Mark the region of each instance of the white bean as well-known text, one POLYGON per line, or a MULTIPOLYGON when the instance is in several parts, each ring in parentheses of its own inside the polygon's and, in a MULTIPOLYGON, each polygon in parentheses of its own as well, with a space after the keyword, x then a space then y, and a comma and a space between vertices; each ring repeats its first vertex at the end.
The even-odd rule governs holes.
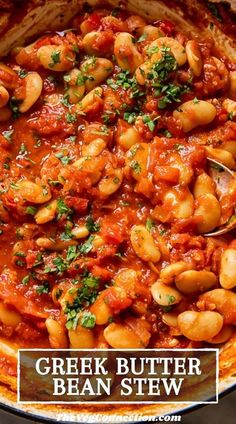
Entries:
POLYGON ((214 148, 209 146, 205 146, 205 149, 207 153, 207 156, 216 160, 223 163, 226 166, 231 169, 233 169, 235 166, 235 161, 232 153, 231 153, 226 150, 218 148, 214 148))
POLYGON ((158 262, 160 259, 160 251, 158 247, 156 246, 153 238, 149 231, 147 230, 145 226, 141 225, 136 225, 132 227, 131 232, 131 243, 134 250, 138 257, 139 257, 144 261, 158 262))
POLYGON ((220 282, 221 286, 225 289, 231 289, 235 287, 236 285, 236 250, 234 249, 229 248, 224 251, 221 258, 220 275, 220 282))
POLYGON ((213 180, 207 173, 203 172, 196 178, 193 188, 193 193, 195 198, 196 198, 202 195, 209 194, 215 195, 215 184, 213 180))
POLYGON ((184 132, 188 132, 197 127, 202 125, 206 125, 213 121, 216 115, 216 110, 215 106, 210 103, 206 101, 200 100, 194 101, 196 100, 191 100, 184 103, 180 106, 173 112, 173 116, 181 122, 182 126, 184 132))
POLYGON ((195 216, 199 216, 203 217, 201 222, 197 224, 197 229, 200 234, 209 232, 218 226, 220 221, 221 213, 221 208, 219 202, 215 196, 211 194, 206 194, 198 197, 196 201, 197 203, 196 210, 195 208, 194 214, 195 216))
POLYGON ((43 224, 51 221, 55 218, 57 209, 57 202, 56 200, 52 200, 48 205, 44 206, 38 210, 34 217, 37 224, 43 224))
POLYGON ((87 145, 83 145, 82 148, 82 155, 84 156, 95 157, 99 155, 105 148, 107 143, 105 142, 107 141, 101 138, 98 138, 93 140, 87 145))
POLYGON ((232 99, 225 99, 222 104, 223 106, 230 115, 231 113, 234 117, 236 114, 236 101, 230 100, 232 99))
POLYGON ((219 312, 224 318, 224 324, 236 324, 236 293, 230 290, 223 289, 222 287, 218 289, 214 289, 207 292, 203 294, 199 297, 200 302, 205 302, 206 306, 210 305, 211 308, 215 308, 217 312, 219 312))
POLYGON ((164 284, 171 284, 174 280, 174 278, 185 271, 186 271, 193 268, 192 264, 184 261, 178 261, 174 263, 169 265, 168 265, 160 271, 160 278, 164 284))
POLYGON ((52 71, 61 72, 70 70, 74 65, 76 56, 74 52, 73 52, 65 45, 46 45, 42 46, 38 49, 37 56, 41 64, 44 68, 52 70, 52 71))
POLYGON ((55 349, 66 348, 67 348, 68 344, 65 328, 63 325, 56 320, 51 318, 47 318, 45 322, 46 327, 49 334, 49 339, 51 347, 55 349))
POLYGON ((164 199, 164 207, 166 203, 167 204, 171 205, 171 209, 173 218, 180 219, 185 219, 190 217, 193 213, 193 204, 194 200, 192 195, 187 187, 183 187, 181 191, 174 190, 170 190, 165 194, 164 199))
POLYGON ((94 105, 96 103, 102 104, 103 102, 102 98, 103 92, 103 88, 101 87, 96 87, 85 96, 76 106, 78 112, 87 113, 94 105))
POLYGON ((26 94, 24 99, 22 103, 20 104, 19 109, 20 112, 23 113, 29 110, 36 101, 37 101, 41 94, 43 86, 43 82, 41 77, 40 76, 37 72, 30 72, 25 78, 26 90, 26 94))
POLYGON ((104 336, 107 342, 112 348, 117 349, 131 349, 129 348, 135 349, 142 348, 144 347, 142 342, 138 335, 132 331, 132 329, 127 326, 121 324, 115 323, 111 323, 105 328, 104 332, 104 336))
POLYGON ((70 348, 75 349, 91 349, 95 347, 95 338, 92 330, 84 327, 78 324, 75 330, 69 330, 69 332, 70 348))
POLYGON ((20 314, 15 310, 14 310, 9 306, 1 301, 0 302, 0 322, 1 322, 7 326, 16 327, 22 320, 22 318, 20 314))
POLYGON ((144 60, 141 54, 136 47, 134 43, 134 39, 130 33, 122 32, 117 35, 114 46, 114 53, 118 64, 123 70, 127 70, 133 73, 141 64, 144 60))
POLYGON ((177 319, 178 325, 182 334, 190 340, 197 341, 205 341, 214 337, 221 331, 223 324, 223 317, 219 313, 212 311, 206 311, 198 312, 189 310, 179 314, 177 319))
POLYGON ((19 180, 15 185, 15 186, 10 188, 14 193, 16 198, 20 197, 25 201, 38 204, 45 203, 51 199, 51 192, 49 186, 45 187, 39 184, 37 184, 28 180, 19 180))
MULTIPOLYGON (((160 49, 160 54, 162 48, 169 48, 171 52, 175 58, 179 66, 185 65, 187 58, 185 50, 185 49, 183 45, 173 38, 169 37, 160 37, 152 42, 148 47, 147 49, 148 53, 149 51, 151 52, 156 48, 160 49)), ((155 53, 154 52, 153 59, 151 59, 152 61, 155 57, 155 53)), ((160 55, 157 52, 158 56, 160 55)))
POLYGON ((128 150, 134 145, 140 142, 140 136, 138 132, 134 127, 129 127, 131 128, 128 128, 120 134, 117 138, 117 142, 120 146, 126 150, 128 150))
POLYGON ((189 40, 186 45, 186 52, 189 65, 192 70, 193 74, 198 77, 201 75, 203 65, 201 53, 200 49, 196 41, 192 40, 189 40))
POLYGON ((176 286, 179 291, 184 294, 189 295, 207 291, 215 286, 217 282, 217 279, 214 273, 209 271, 204 270, 200 271, 192 270, 187 270, 175 277, 175 282, 176 286))
POLYGON ((73 228, 72 228, 71 232, 72 236, 76 239, 79 239, 87 237, 89 235, 89 231, 86 226, 82 225, 80 226, 76 226, 73 228))
POLYGON ((104 196, 109 196, 116 192, 120 187, 122 183, 123 177, 122 170, 117 168, 113 170, 113 174, 108 176, 103 177, 100 181, 98 185, 99 192, 104 196))
POLYGON ((110 60, 103 58, 89 58, 82 64, 80 69, 85 77, 87 76, 87 78, 85 82, 85 86, 87 91, 90 91, 105 80, 106 80, 108 76, 112 73, 113 69, 113 64, 110 60))
POLYGON ((4 86, 0 86, 0 108, 5 107, 8 102, 10 97, 8 92, 4 86))
POLYGON ((223 326, 223 327, 219 333, 215 336, 210 339, 207 340, 207 343, 216 344, 220 344, 225 343, 230 339, 234 332, 233 326, 227 325, 225 326, 223 326))
POLYGON ((229 76, 230 86, 229 91, 229 95, 232 100, 236 100, 236 71, 230 71, 229 76))
POLYGON ((170 306, 178 303, 182 300, 182 296, 179 291, 165 284, 163 284, 159 281, 158 281, 151 286, 151 292, 155 302, 162 306, 170 306))

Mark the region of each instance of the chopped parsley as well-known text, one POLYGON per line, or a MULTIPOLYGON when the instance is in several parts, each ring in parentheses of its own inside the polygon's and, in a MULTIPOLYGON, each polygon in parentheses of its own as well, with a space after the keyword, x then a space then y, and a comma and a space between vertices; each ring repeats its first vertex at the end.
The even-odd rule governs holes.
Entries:
POLYGON ((105 114, 103 114, 102 117, 104 124, 109 124, 110 122, 110 118, 111 118, 109 114, 107 113, 105 114))
POLYGON ((136 161, 134 161, 131 163, 131 167, 136 174, 140 174, 142 170, 142 169, 138 161, 134 160, 136 161))
POLYGON ((79 246, 79 252, 84 255, 85 254, 89 253, 92 249, 93 248, 93 244, 94 236, 90 236, 84 243, 79 246))
POLYGON ((48 294, 49 292, 49 284, 50 283, 46 282, 42 285, 40 285, 36 286, 36 290, 37 294, 41 295, 44 294, 48 294))
POLYGON ((28 214, 34 216, 36 214, 37 210, 36 208, 32 206, 28 206, 28 208, 27 206, 25 211, 27 215, 28 214))
POLYGON ((28 275, 27 275, 24 277, 23 278, 21 281, 21 282, 23 285, 27 285, 28 284, 30 280, 30 276, 28 275))
POLYGON ((94 327, 96 323, 96 316, 90 312, 88 311, 84 311, 81 318, 80 319, 80 323, 82 327, 89 328, 94 328, 94 327))
POLYGON ((153 132, 155 129, 155 124, 156 126, 155 121, 160 118, 158 117, 157 117, 152 120, 150 116, 145 114, 145 115, 142 116, 143 121, 148 127, 151 132, 153 132))
POLYGON ((35 263, 34 263, 32 267, 36 267, 42 264, 43 264, 43 257, 42 253, 38 253, 36 257, 35 263))
POLYGON ((65 94, 62 99, 61 102, 63 105, 69 108, 71 105, 69 101, 69 95, 67 94, 65 94))
POLYGON ((68 225, 66 225, 65 230, 62 234, 61 232, 60 239, 66 241, 71 240, 73 236, 71 231, 71 227, 68 225))
POLYGON ((7 170, 11 169, 10 168, 10 165, 9 164, 10 158, 7 158, 3 165, 3 168, 7 170))
POLYGON ((60 51, 53 51, 51 55, 52 62, 49 63, 49 67, 52 68, 57 64, 60 63, 60 51))
POLYGON ((179 151, 184 150, 184 145, 183 145, 179 143, 175 143, 173 146, 174 149, 179 152, 179 151))
POLYGON ((79 253, 77 251, 77 247, 76 245, 72 245, 71 247, 70 245, 67 251, 66 261, 70 262, 76 259, 79 255, 79 253))
POLYGON ((2 133, 3 137, 10 143, 12 142, 12 136, 14 132, 13 128, 12 130, 4 131, 2 133))
POLYGON ((100 229, 100 225, 94 221, 93 217, 90 215, 89 215, 86 220, 86 224, 85 224, 87 229, 88 229, 89 232, 98 232, 100 229))
POLYGON ((159 232, 160 236, 164 236, 162 235, 166 234, 167 230, 166 232, 166 229, 163 229, 159 230, 159 232))
POLYGON ((137 40, 137 44, 138 43, 145 41, 147 38, 147 33, 144 32, 137 40))
POLYGON ((123 117, 124 119, 125 120, 130 124, 134 123, 137 117, 136 113, 134 112, 125 112, 123 117))
POLYGON ((168 306, 169 305, 170 305, 174 303, 176 299, 175 296, 171 295, 167 295, 168 306))
POLYGON ((60 256, 58 256, 52 260, 52 262, 54 266, 52 267, 45 267, 44 272, 46 274, 50 273, 54 273, 61 274, 67 270, 68 266, 67 262, 60 256))
POLYGON ((120 182, 120 180, 116 175, 113 179, 113 183, 115 184, 119 184, 120 182))
POLYGON ((155 96, 160 97, 158 96, 163 96, 159 99, 158 104, 158 108, 160 109, 164 109, 170 104, 174 102, 178 103, 181 102, 181 96, 188 91, 189 91, 189 87, 185 86, 187 85, 182 86, 170 83, 164 85, 160 84, 160 86, 156 85, 155 96))
POLYGON ((61 152, 57 153, 55 155, 59 160, 60 158, 60 160, 63 165, 67 165, 71 162, 71 158, 67 155, 65 155, 61 152))
MULTIPOLYGON (((148 79, 152 81, 152 84, 156 82, 157 81, 166 81, 169 76, 171 72, 177 70, 177 62, 173 55, 171 54, 170 53, 170 48, 164 47, 162 47, 161 50, 162 55, 160 59, 153 64, 152 69, 148 72, 147 77, 148 79)), ((148 49, 148 53, 149 55, 149 51, 148 49)), ((153 54, 153 52, 150 53, 153 54)))
POLYGON ((26 77, 28 74, 28 73, 24 68, 23 70, 22 68, 17 71, 18 76, 22 79, 26 77))
POLYGON ((155 222, 150 218, 149 217, 146 221, 146 225, 145 223, 146 228, 150 233, 155 226, 155 222))
POLYGON ((73 114, 68 112, 66 115, 66 119, 67 123, 73 123, 77 121, 77 114, 75 113, 73 114))
POLYGON ((21 260, 17 260, 16 259, 15 264, 20 267, 24 267, 25 263, 21 260))
POLYGON ((65 203, 63 199, 58 199, 57 202, 57 209, 58 213, 57 215, 57 219, 59 219, 64 215, 68 216, 69 215, 73 212, 72 211, 65 203))
POLYGON ((9 102, 9 106, 12 111, 13 115, 12 114, 13 118, 13 119, 17 119, 19 116, 20 115, 19 106, 22 101, 18 99, 17 99, 13 96, 12 96, 9 102))
POLYGON ((132 97, 135 98, 142 96, 145 94, 141 89, 135 77, 131 77, 129 71, 123 71, 116 75, 116 79, 112 78, 107 80, 107 84, 114 90, 118 90, 118 87, 122 87, 125 91, 126 90, 130 89, 132 93, 132 97))
POLYGON ((151 70, 147 74, 147 79, 149 83, 154 90, 154 96, 159 97, 158 104, 158 109, 164 109, 170 104, 174 102, 180 102, 182 94, 186 93, 189 89, 188 85, 183 85, 183 86, 171 83, 167 80, 170 78, 172 72, 177 70, 178 68, 177 62, 174 56, 170 53, 170 48, 162 47, 161 50, 162 55, 160 59, 153 63, 151 70))
MULTIPOLYGON (((88 274, 81 279, 81 286, 76 289, 76 296, 73 302, 71 303, 68 302, 66 306, 64 311, 67 317, 67 321, 66 325, 67 329, 75 329, 77 325, 79 317, 78 313, 90 305, 95 301, 98 294, 99 278, 92 275, 88 273, 88 274)), ((84 321, 85 324, 92 325, 93 321, 94 321, 91 316, 87 316, 87 317, 84 321)), ((91 326, 87 328, 92 328, 91 326)), ((95 326, 95 321, 94 324, 95 326)))
POLYGON ((167 130, 164 130, 163 133, 164 136, 168 138, 172 138, 173 136, 171 132, 167 130))

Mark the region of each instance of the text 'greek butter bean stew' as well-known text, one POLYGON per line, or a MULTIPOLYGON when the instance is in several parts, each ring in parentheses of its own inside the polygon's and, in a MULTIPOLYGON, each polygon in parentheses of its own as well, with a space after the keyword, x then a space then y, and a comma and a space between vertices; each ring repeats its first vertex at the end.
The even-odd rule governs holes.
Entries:
POLYGON ((234 219, 234 207, 236 200, 236 183, 233 178, 228 192, 221 190, 212 177, 213 162, 207 161, 207 157, 215 159, 233 170, 236 164, 236 65, 217 52, 211 39, 189 38, 176 30, 169 20, 149 23, 139 16, 130 15, 121 9, 96 9, 76 16, 64 32, 47 33, 26 47, 15 48, 0 66, 1 193, 0 214, 0 334, 0 370, 11 375, 16 373, 15 357, 18 347, 87 348, 189 348, 224 343, 232 336, 236 317, 236 242, 232 233, 219 237, 205 238, 205 234, 234 219))

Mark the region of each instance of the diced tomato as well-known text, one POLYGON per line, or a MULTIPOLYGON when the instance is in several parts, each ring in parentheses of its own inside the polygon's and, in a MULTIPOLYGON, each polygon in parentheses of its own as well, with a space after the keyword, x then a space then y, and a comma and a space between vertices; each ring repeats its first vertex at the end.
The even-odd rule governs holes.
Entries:
POLYGON ((45 114, 41 114, 35 118, 28 121, 30 128, 37 131, 39 135, 49 135, 53 134, 58 133, 62 131, 63 125, 61 118, 60 120, 60 115, 53 113, 43 113, 45 114))
POLYGON ((152 197, 153 194, 155 190, 155 188, 152 182, 149 178, 142 178, 137 184, 135 190, 135 192, 140 193, 147 197, 148 198, 152 197))
POLYGON ((38 49, 42 46, 48 45, 52 44, 51 39, 53 37, 46 36, 48 37, 43 37, 36 41, 35 46, 36 49, 38 49))
POLYGON ((157 166, 154 171, 154 177, 156 181, 161 180, 171 183, 175 184, 178 182, 179 178, 179 169, 171 167, 172 166, 157 166))
POLYGON ((193 231, 200 222, 202 222, 202 217, 200 216, 196 216, 188 218, 177 220, 179 221, 173 224, 172 231, 178 233, 176 232, 189 231, 193 231))
POLYGON ((132 301, 126 294, 126 293, 123 289, 116 287, 113 287, 106 289, 102 294, 104 300, 109 306, 113 311, 114 313, 118 313, 122 310, 125 309, 131 305, 132 301))
POLYGON ((96 13, 91 13, 93 14, 90 14, 86 21, 85 20, 83 24, 87 23, 86 24, 86 31, 88 32, 96 30, 101 26, 101 17, 100 15, 96 13))
POLYGON ((125 236, 124 231, 123 233, 123 228, 117 224, 109 224, 108 226, 106 222, 106 225, 103 226, 101 231, 101 235, 107 243, 116 244, 118 245, 124 240, 125 236))
MULTIPOLYGON (((10 146, 9 140, 8 142, 7 140, 4 136, 0 134, 0 147, 4 149, 8 149, 10 146)), ((2 158, 2 155, 1 156, 2 158)))
POLYGON ((113 35, 112 31, 101 31, 98 36, 94 41, 93 46, 93 48, 99 52, 104 52, 104 54, 112 53, 113 49, 114 41, 114 33, 113 35))
POLYGON ((32 268, 35 264, 37 260, 37 258, 38 252, 29 252, 26 257, 25 259, 26 261, 27 270, 28 269, 32 268))
POLYGON ((29 340, 33 341, 40 337, 41 334, 40 331, 39 331, 28 324, 21 322, 17 327, 16 332, 22 339, 29 340))
POLYGON ((160 26, 159 27, 167 36, 171 36, 175 28, 175 26, 171 21, 167 20, 159 20, 155 22, 154 21, 154 25, 160 26))
POLYGON ((73 209, 78 213, 86 213, 86 212, 88 208, 89 200, 84 198, 80 198, 75 196, 66 196, 65 201, 66 204, 69 208, 73 209))
POLYGON ((103 281, 107 281, 111 280, 112 276, 112 273, 108 270, 97 265, 94 265, 91 270, 92 274, 96 277, 98 277, 102 279, 103 281))

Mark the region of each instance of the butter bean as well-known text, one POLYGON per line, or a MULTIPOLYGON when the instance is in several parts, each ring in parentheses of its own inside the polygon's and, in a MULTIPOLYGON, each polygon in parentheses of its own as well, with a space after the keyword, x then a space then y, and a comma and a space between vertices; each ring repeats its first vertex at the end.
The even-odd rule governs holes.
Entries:
POLYGON ((139 257, 144 261, 158 262, 160 259, 160 251, 158 247, 156 246, 153 238, 149 231, 142 225, 136 225, 132 227, 131 232, 131 243, 134 250, 138 257, 139 257))
POLYGON ((229 248, 224 251, 221 258, 220 275, 220 282, 221 286, 225 289, 231 289, 235 287, 236 285, 236 251, 235 249, 231 249, 229 248))
POLYGON ((195 128, 199 126, 206 125, 213 121, 216 115, 216 110, 215 106, 208 102, 207 101, 199 100, 196 103, 193 99, 184 103, 180 106, 173 112, 173 116, 181 122, 182 126, 184 132, 188 132, 195 128))
POLYGON ((209 271, 204 270, 200 271, 192 270, 188 270, 179 274, 175 279, 175 283, 178 290, 182 293, 188 295, 195 294, 200 292, 204 292, 214 287, 217 283, 217 279, 214 273, 209 271))
POLYGON ((178 325, 182 334, 190 340, 195 341, 205 341, 214 337, 221 331, 223 324, 223 318, 218 312, 210 311, 206 311, 198 312, 189 310, 179 314, 177 319, 178 325))
POLYGON ((158 281, 152 285, 151 288, 151 292, 155 302, 162 306, 170 306, 176 304, 180 302, 182 298, 182 295, 176 289, 169 286, 158 281))

